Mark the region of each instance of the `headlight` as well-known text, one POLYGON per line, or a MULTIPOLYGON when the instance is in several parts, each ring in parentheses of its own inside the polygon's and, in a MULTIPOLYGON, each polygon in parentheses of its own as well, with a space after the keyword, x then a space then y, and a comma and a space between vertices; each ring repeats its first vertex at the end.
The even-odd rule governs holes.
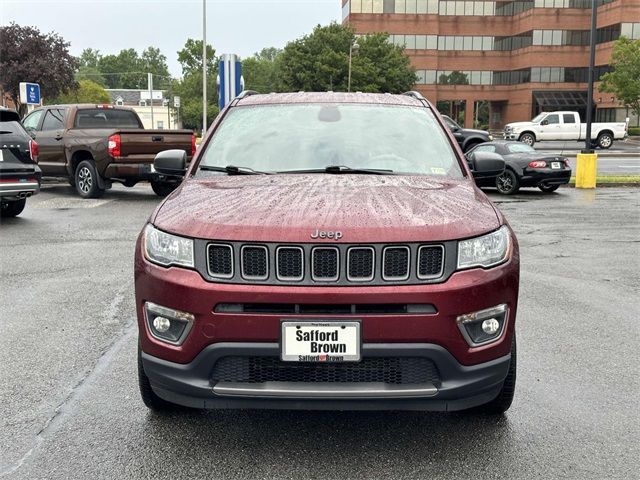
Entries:
POLYGON ((488 137, 489 141, 493 141, 494 139, 493 135, 489 135, 488 137))
POLYGON ((490 267, 501 263, 506 260, 510 250, 510 234, 507 226, 503 226, 496 231, 489 234, 471 239, 460 241, 458 245, 458 258, 457 269, 463 269, 473 267, 490 267))
POLYGON ((145 229, 144 238, 144 245, 145 257, 150 261, 165 266, 175 265, 189 267, 194 267, 194 251, 193 240, 164 232, 159 230, 148 224, 145 229))

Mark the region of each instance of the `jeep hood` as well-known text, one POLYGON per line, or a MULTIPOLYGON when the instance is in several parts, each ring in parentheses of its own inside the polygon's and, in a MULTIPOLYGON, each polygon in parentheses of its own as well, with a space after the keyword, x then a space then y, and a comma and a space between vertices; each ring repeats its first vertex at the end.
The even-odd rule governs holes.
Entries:
POLYGON ((153 222, 157 228, 183 236, 206 239, 273 242, 332 242, 329 238, 312 240, 310 236, 316 229, 342 232, 341 242, 352 243, 402 242, 448 240, 475 236, 497 229, 500 224, 497 214, 487 197, 469 180, 440 179, 422 176, 384 176, 343 174, 321 174, 305 175, 215 176, 203 179, 188 179, 157 209, 153 222))

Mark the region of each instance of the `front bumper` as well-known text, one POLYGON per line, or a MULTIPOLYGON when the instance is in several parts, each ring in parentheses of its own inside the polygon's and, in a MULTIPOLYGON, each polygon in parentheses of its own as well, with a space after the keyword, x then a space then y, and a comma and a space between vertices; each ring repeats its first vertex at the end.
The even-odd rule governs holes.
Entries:
POLYGON ((508 371, 511 358, 510 354, 482 364, 471 366, 462 365, 442 347, 434 344, 363 344, 363 358, 376 357, 399 357, 408 356, 429 358, 435 365, 439 374, 438 380, 431 384, 409 385, 404 387, 362 383, 304 384, 293 382, 237 383, 212 381, 212 372, 217 361, 225 356, 279 356, 279 347, 277 343, 240 343, 234 342, 209 345, 189 364, 179 364, 160 359, 142 352, 142 365, 155 393, 169 402, 195 408, 269 408, 323 410, 409 410, 450 411, 466 409, 486 403, 496 397, 501 388, 508 371))

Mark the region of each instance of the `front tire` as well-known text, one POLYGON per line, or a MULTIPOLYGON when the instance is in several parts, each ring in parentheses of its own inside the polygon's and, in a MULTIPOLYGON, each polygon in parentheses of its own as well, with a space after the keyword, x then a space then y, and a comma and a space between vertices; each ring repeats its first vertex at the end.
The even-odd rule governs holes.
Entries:
POLYGON ((26 203, 26 199, 22 199, 14 201, 7 202, 3 202, 0 206, 0 218, 11 218, 16 216, 20 214, 24 210, 26 203))
POLYGON ((144 367, 142 361, 141 349, 138 346, 138 380, 140 393, 142 400, 146 407, 155 412, 161 412, 170 409, 173 405, 157 395, 153 390, 149 379, 144 371, 144 367))
POLYGON ((604 132, 606 133, 601 133, 597 138, 597 144, 600 148, 604 149, 608 149, 612 146, 613 142, 613 138, 611 134, 604 132))
POLYGON ((519 137, 519 141, 528 145, 532 147, 535 143, 536 140, 534 135, 531 133, 524 133, 519 137))
POLYGON ((540 184, 542 185, 538 185, 538 187, 542 192, 549 193, 556 191, 559 187, 559 185, 548 185, 540 184))
POLYGON ((517 367, 516 339, 514 334, 511 351, 511 358, 508 372, 501 389, 498 395, 491 401, 474 409, 476 411, 483 414, 494 415, 501 415, 509 409, 513 401, 515 392, 517 367))
POLYGON ((75 173, 75 182, 76 190, 82 198, 99 198, 104 193, 104 189, 100 188, 98 182, 98 173, 95 164, 92 160, 83 160, 78 166, 75 173))
POLYGON ((510 195, 515 193, 519 190, 520 186, 519 181, 516 175, 513 171, 509 169, 505 169, 504 173, 497 177, 496 178, 496 187, 499 193, 505 195, 510 195))
POLYGON ((171 193, 178 187, 179 183, 177 182, 165 182, 161 181, 151 180, 151 187, 155 194, 161 197, 166 197, 171 193))

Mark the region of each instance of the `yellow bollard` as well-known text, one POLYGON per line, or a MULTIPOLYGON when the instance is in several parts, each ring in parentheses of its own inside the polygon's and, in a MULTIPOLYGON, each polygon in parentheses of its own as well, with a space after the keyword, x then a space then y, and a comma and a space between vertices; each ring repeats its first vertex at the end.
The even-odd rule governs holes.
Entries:
POLYGON ((579 153, 577 156, 575 188, 591 189, 596 188, 597 164, 597 153, 579 153))

